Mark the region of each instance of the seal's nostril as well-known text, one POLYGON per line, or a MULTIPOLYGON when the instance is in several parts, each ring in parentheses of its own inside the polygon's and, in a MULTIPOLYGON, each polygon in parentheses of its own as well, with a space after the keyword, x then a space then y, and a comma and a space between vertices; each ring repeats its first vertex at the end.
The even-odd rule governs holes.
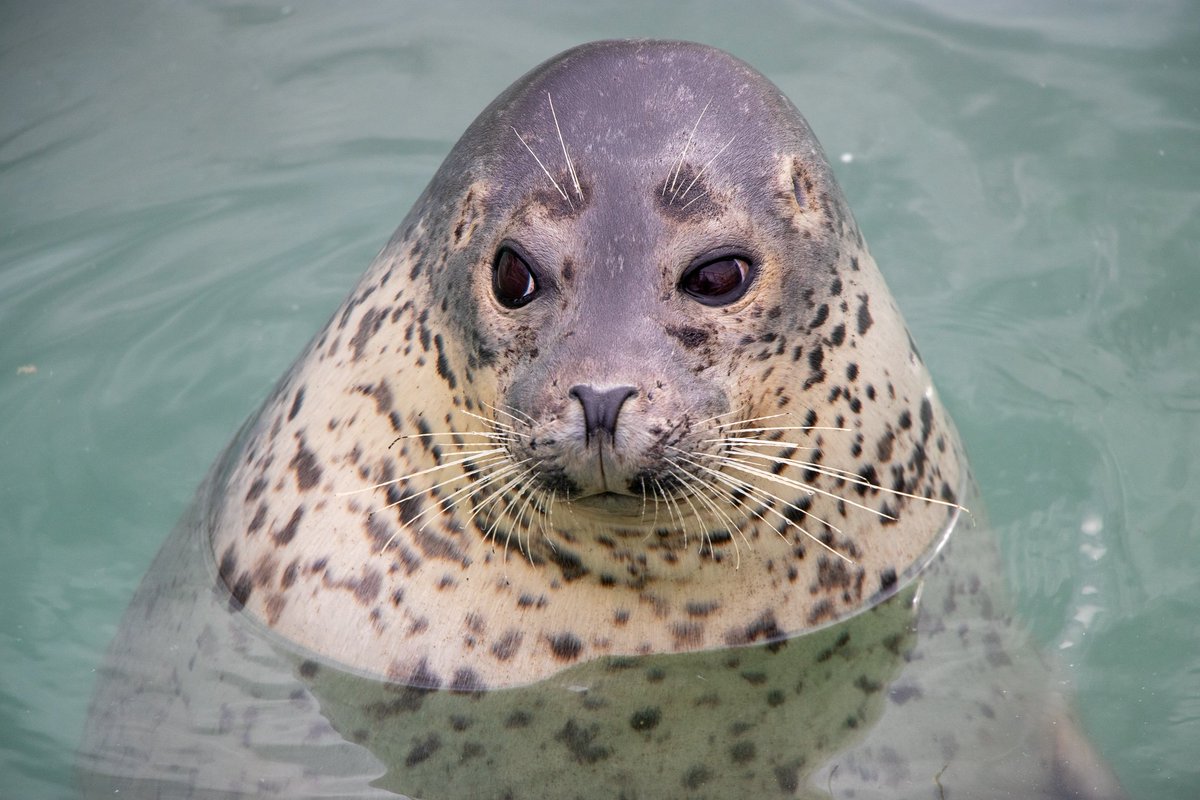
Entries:
POLYGON ((626 400, 637 394, 637 389, 630 386, 618 386, 599 390, 587 385, 575 385, 569 391, 569 395, 579 401, 583 409, 586 440, 589 444, 594 433, 605 433, 611 439, 615 438, 617 421, 621 408, 626 400))

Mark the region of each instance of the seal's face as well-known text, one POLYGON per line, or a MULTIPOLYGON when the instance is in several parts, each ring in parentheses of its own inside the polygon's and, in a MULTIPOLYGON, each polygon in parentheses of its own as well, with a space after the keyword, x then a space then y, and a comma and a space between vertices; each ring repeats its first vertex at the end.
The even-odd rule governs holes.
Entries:
MULTIPOLYGON (((526 84, 516 98, 495 104, 490 155, 465 166, 487 178, 476 184, 478 228, 446 274, 446 293, 462 286, 456 302, 476 344, 476 362, 499 353, 494 401, 479 400, 502 420, 512 461, 526 466, 530 486, 548 503, 553 498, 612 515, 641 515, 648 505, 689 496, 726 447, 721 433, 729 424, 779 415, 791 402, 757 380, 739 380, 749 359, 820 345, 821 333, 802 330, 840 255, 829 234, 844 224, 839 193, 831 186, 808 127, 780 95, 764 92, 761 81, 739 62, 700 48, 675 50, 668 62, 652 44, 637 52, 592 51, 526 84)), ((727 522, 745 516, 733 509, 727 522)))

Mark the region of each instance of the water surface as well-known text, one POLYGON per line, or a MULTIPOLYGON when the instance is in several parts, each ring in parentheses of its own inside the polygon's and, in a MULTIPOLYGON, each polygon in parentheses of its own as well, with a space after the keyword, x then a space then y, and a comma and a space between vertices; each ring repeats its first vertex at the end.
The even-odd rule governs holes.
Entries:
POLYGON ((596 38, 636 35, 694 39, 728 49, 765 72, 796 102, 820 137, 970 451, 1023 614, 1078 687, 1083 721, 1135 797, 1188 798, 1200 795, 1200 576, 1200 313, 1200 9, 1188 2, 996 2, 968 11, 959 3, 761 3, 750 11, 711 1, 674 8, 626 1, 547 8, 536 3, 260 3, 111 1, 5 4, 0 11, 0 604, 0 781, 7 797, 71 797, 70 766, 99 660, 142 573, 216 454, 366 268, 462 130, 494 95, 534 64, 573 44, 596 38))

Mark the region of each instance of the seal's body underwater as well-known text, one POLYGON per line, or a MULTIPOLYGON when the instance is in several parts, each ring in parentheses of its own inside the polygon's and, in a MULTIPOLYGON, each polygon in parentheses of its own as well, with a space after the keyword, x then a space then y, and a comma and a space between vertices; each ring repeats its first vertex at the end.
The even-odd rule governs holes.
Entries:
POLYGON ((969 478, 963 450, 812 133, 786 97, 748 66, 712 48, 674 42, 604 42, 573 49, 532 71, 492 103, 469 129, 358 286, 222 458, 139 592, 114 652, 117 668, 99 690, 84 757, 96 786, 207 796, 254 794, 367 796, 388 789, 423 797, 897 796, 1114 796, 1118 791, 1046 692, 1047 675, 1010 622, 987 540, 959 521, 969 478))

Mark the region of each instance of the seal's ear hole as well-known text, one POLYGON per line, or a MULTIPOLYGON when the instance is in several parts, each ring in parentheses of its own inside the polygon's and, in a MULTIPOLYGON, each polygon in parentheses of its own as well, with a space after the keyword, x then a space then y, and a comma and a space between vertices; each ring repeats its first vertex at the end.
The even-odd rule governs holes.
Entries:
POLYGON ((805 211, 809 209, 809 204, 814 192, 814 184, 803 162, 798 158, 793 161, 792 170, 792 188, 794 197, 800 210, 805 211))
POLYGON ((728 305, 743 296, 753 280, 754 274, 753 265, 746 259, 731 254, 699 263, 689 268, 680 279, 679 288, 685 293, 705 305, 716 306, 728 305))
POLYGON ((497 254, 493 264, 492 281, 494 295, 501 304, 509 308, 518 308, 528 303, 537 295, 538 287, 533 271, 525 259, 510 247, 503 247, 497 254))

